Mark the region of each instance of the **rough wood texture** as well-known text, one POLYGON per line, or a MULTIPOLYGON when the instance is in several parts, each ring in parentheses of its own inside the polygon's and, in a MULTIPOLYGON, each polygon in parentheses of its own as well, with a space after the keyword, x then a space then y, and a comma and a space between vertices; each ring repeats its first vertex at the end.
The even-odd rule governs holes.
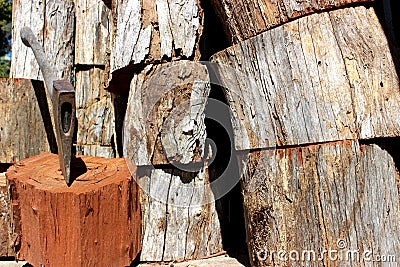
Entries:
POLYGON ((137 172, 141 189, 141 197, 143 229, 141 261, 166 261, 190 259, 196 259, 222 251, 222 242, 219 223, 212 192, 208 184, 208 168, 202 168, 198 171, 187 172, 176 169, 147 169, 143 167, 137 172))
POLYGON ((57 154, 46 153, 22 161, 7 171, 6 175, 10 185, 10 191, 12 203, 14 230, 20 235, 15 244, 19 259, 24 259, 34 266, 128 266, 140 250, 140 232, 141 228, 138 186, 133 179, 124 159, 108 159, 81 156, 72 164, 74 175, 79 175, 71 187, 67 187, 59 169, 57 154))
MULTIPOLYGON (((149 65, 140 73, 135 75, 132 81, 127 110, 124 123, 123 141, 124 157, 131 159, 136 165, 167 164, 175 163, 182 164, 201 162, 203 158, 208 156, 205 143, 206 136, 204 120, 204 111, 208 94, 210 90, 208 73, 205 66, 190 62, 177 62, 155 66, 149 65)), ((144 168, 139 175, 139 181, 142 190, 143 244, 141 255, 141 261, 167 261, 185 259, 195 259, 202 256, 206 256, 222 250, 220 227, 212 193, 208 185, 208 168, 201 168, 194 172, 179 170, 171 166, 164 165, 162 169, 153 170, 144 168)))
MULTIPOLYGON (((176 267, 206 267, 213 266, 234 267, 245 267, 234 258, 230 258, 229 256, 225 255, 224 256, 220 256, 197 260, 180 262, 176 263, 174 261, 173 266, 176 267)), ((142 263, 144 264, 139 264, 138 267, 170 267, 172 263, 142 263)))
POLYGON ((49 139, 51 144, 55 146, 55 139, 52 133, 52 127, 47 106, 45 90, 42 82, 32 82, 28 80, 18 79, 0 79, 0 118, 1 116, 0 125, 0 163, 10 163, 41 153, 46 152, 50 150, 49 139), (48 130, 48 136, 46 132, 46 126, 48 130))
POLYGON ((6 180, 5 173, 0 173, 0 257, 10 257, 15 255, 10 245, 12 238, 11 216, 10 203, 7 192, 6 180))
POLYGON ((76 26, 75 35, 75 64, 84 65, 105 65, 106 55, 109 36, 111 32, 112 20, 111 11, 102 1, 92 0, 79 0, 75 2, 76 26))
POLYGON ((103 76, 103 70, 95 67, 91 67, 87 69, 77 70, 76 75, 76 100, 78 125, 77 138, 77 152, 89 156, 100 156, 110 158, 115 156, 114 148, 112 147, 113 137, 115 130, 115 119, 114 110, 112 105, 111 94, 104 89, 103 76))
POLYGON ((238 1, 234 0, 212 0, 213 4, 225 27, 226 32, 231 39, 232 43, 236 44, 242 41, 255 36, 275 26, 278 26, 302 16, 349 5, 350 4, 367 2, 371 2, 375 0, 307 0, 303 1, 293 0, 242 0, 238 1))
POLYGON ((143 165, 177 163, 187 164, 193 162, 198 162, 208 156, 208 151, 205 144, 206 134, 204 120, 204 112, 210 88, 208 72, 205 66, 192 62, 183 61, 154 66, 150 65, 132 79, 127 109, 124 122, 123 139, 124 157, 131 158, 136 165, 143 165))
POLYGON ((356 7, 310 15, 271 30, 214 55, 212 61, 229 65, 218 70, 222 84, 226 87, 226 94, 234 115, 234 124, 241 123, 243 127, 235 127, 235 144, 237 149, 259 148, 272 147, 276 145, 291 145, 349 139, 363 139, 396 136, 400 135, 400 117, 392 115, 400 113, 400 104, 399 81, 386 38, 373 8, 356 7))
POLYGON ((24 26, 30 27, 37 36, 40 43, 42 43, 47 56, 54 68, 57 78, 62 78, 72 80, 72 76, 74 52, 74 30, 75 24, 74 5, 72 0, 29 1, 27 0, 15 0, 13 6, 12 59, 11 74, 13 78, 22 78, 38 80, 43 80, 39 67, 32 51, 22 43, 19 32, 24 26))
POLYGON ((303 250, 314 250, 318 260, 322 250, 337 250, 338 260, 330 261, 327 253, 324 260, 313 261, 325 266, 339 266, 340 262, 344 266, 365 266, 369 264, 363 256, 366 251, 372 250, 371 259, 379 255, 386 256, 395 255, 397 260, 400 255, 399 214, 398 173, 393 159, 389 153, 376 145, 361 145, 356 141, 346 141, 342 142, 288 149, 252 152, 244 165, 243 187, 244 191, 244 204, 246 212, 248 241, 251 260, 254 266, 289 266, 284 262, 278 260, 277 253, 281 250, 286 251, 286 259, 291 251, 297 251, 301 257, 303 250), (354 251, 359 250, 360 258, 346 261, 347 250, 354 251))
POLYGON ((198 50, 198 44, 202 30, 202 18, 203 14, 198 0, 158 0, 154 1, 126 0, 116 0, 113 6, 114 22, 114 33, 110 50, 111 52, 111 72, 125 67, 132 64, 160 62, 162 59, 199 58, 198 50))

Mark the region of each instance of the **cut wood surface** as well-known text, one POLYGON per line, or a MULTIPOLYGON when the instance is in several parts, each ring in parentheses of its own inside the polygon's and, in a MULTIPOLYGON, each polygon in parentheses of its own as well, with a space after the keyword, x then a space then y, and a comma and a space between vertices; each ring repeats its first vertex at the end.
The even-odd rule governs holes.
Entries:
POLYGON ((138 172, 138 179, 141 189, 141 199, 143 230, 143 235, 141 257, 141 261, 165 261, 194 259, 215 254, 222 251, 222 241, 219 221, 215 206, 213 194, 209 186, 208 169, 204 167, 196 171, 183 171, 176 169, 153 169, 141 167, 138 172))
POLYGON ((199 4, 200 0, 159 0, 155 1, 125 0, 116 0, 113 5, 114 25, 114 33, 110 50, 111 54, 111 63, 110 61, 111 72, 125 67, 132 64, 160 62, 162 59, 199 58, 198 49, 198 45, 202 30, 202 20, 203 12, 199 4))
POLYGON ((13 250, 11 246, 13 238, 11 223, 11 216, 10 201, 8 197, 5 173, 0 173, 0 257, 10 257, 15 255, 13 250))
POLYGON ((63 78, 72 81, 73 76, 74 50, 74 30, 75 26, 74 5, 72 0, 33 1, 26 0, 14 1, 13 8, 12 57, 11 76, 14 78, 22 78, 38 80, 43 80, 42 75, 31 48, 25 46, 22 42, 20 36, 20 30, 24 27, 30 27, 42 45, 49 60, 54 69, 57 78, 63 78))
POLYGON ((128 168, 124 159, 108 159, 80 156, 72 162, 72 175, 78 178, 68 188, 59 169, 58 155, 46 153, 21 161, 8 170, 6 174, 10 187, 14 231, 20 236, 15 243, 18 259, 24 259, 34 266, 128 266, 140 251, 140 237, 141 225, 138 187, 128 168))
POLYGON ((45 89, 42 82, 19 79, 0 79, 0 141, 0 163, 11 163, 38 154, 45 152, 50 151, 49 141, 54 148, 55 142, 55 138, 52 134, 52 129, 49 112, 46 108, 47 106, 45 89), (48 130, 46 134, 46 126, 48 130))
MULTIPOLYGON (((322 250, 337 250, 338 261, 329 261, 329 257, 315 261, 325 266, 372 266, 365 255, 373 259, 380 255, 389 259, 393 254, 397 260, 400 255, 399 216, 399 200, 398 187, 399 175, 392 157, 388 152, 377 145, 363 145, 354 140, 341 142, 287 149, 257 151, 250 153, 249 157, 243 157, 244 174, 243 179, 244 201, 250 257, 254 266, 287 266, 287 262, 280 261, 276 254, 281 250, 286 251, 288 259, 290 251, 297 251, 301 257, 304 250, 315 252, 316 259, 320 258, 322 250), (359 251, 359 257, 346 261, 346 251, 359 251)), ((382 263, 375 262, 374 266, 387 266, 382 263)), ((302 263, 301 259, 294 263, 302 263)))
POLYGON ((112 26, 112 21, 111 10, 105 5, 103 1, 93 0, 79 0, 75 2, 76 26, 75 35, 75 64, 84 65, 105 65, 106 55, 109 36, 111 34, 112 26))
MULTIPOLYGON (((213 257, 205 259, 188 261, 180 262, 174 262, 173 265, 175 267, 214 267, 218 266, 229 267, 245 267, 234 258, 232 258, 226 255, 221 256, 213 257)), ((144 264, 139 264, 138 267, 169 267, 172 265, 169 263, 142 263, 144 264)))
POLYGON ((205 125, 204 121, 205 117, 204 112, 210 90, 208 71, 204 65, 187 61, 182 61, 158 65, 149 65, 132 79, 123 131, 123 139, 124 157, 131 159, 137 165, 143 165, 177 163, 187 164, 193 162, 200 162, 203 158, 208 156, 205 143, 206 137, 205 125))
POLYGON ((233 112, 236 149, 262 148, 283 145, 292 145, 350 139, 364 139, 382 137, 392 137, 400 135, 400 117, 392 115, 400 113, 400 102, 399 81, 386 38, 379 21, 372 8, 358 7, 343 9, 307 16, 268 31, 214 55, 211 60, 228 66, 216 69, 221 82, 226 88, 225 92, 233 112))
POLYGON ((214 6, 224 25, 228 35, 231 39, 232 43, 236 44, 244 40, 257 35, 275 26, 278 26, 299 17, 323 11, 358 3, 371 2, 375 0, 308 0, 304 1, 292 0, 242 0, 238 1, 234 0, 212 0, 214 6))
POLYGON ((77 152, 89 156, 100 156, 110 158, 115 156, 114 150, 112 146, 113 138, 115 131, 115 116, 111 98, 111 93, 104 90, 103 76, 104 70, 96 67, 90 67, 86 69, 77 69, 76 74, 76 100, 78 125, 77 138, 77 152))

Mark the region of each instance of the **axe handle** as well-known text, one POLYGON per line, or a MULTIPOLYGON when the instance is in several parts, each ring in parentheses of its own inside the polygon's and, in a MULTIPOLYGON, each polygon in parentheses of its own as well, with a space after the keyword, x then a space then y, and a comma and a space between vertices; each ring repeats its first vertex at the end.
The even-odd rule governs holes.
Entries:
POLYGON ((30 28, 29 27, 25 27, 21 29, 20 34, 22 40, 25 45, 31 48, 33 52, 41 70, 47 89, 49 93, 50 99, 53 99, 54 92, 53 87, 53 83, 55 79, 54 69, 51 65, 48 60, 41 44, 40 44, 30 28))

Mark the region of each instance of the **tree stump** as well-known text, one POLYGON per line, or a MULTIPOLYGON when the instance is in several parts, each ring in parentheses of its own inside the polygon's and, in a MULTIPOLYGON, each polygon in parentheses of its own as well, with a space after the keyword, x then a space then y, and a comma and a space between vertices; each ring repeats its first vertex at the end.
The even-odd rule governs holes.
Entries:
POLYGON ((23 259, 36 266, 128 266, 140 250, 140 233, 141 227, 140 216, 139 191, 136 183, 133 179, 124 159, 108 159, 82 156, 75 159, 72 164, 72 174, 77 178, 71 186, 67 187, 60 172, 57 155, 46 153, 23 160, 9 169, 6 174, 9 184, 14 230, 18 235, 15 245, 18 259, 23 259))

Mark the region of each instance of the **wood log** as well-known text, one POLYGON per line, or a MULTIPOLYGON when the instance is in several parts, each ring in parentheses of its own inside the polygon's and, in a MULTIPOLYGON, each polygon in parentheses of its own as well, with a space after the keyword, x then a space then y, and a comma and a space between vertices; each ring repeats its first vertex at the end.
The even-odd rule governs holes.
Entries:
POLYGON ((203 13, 198 0, 186 0, 182 1, 174 0, 140 1, 116 0, 113 5, 114 25, 114 34, 110 49, 111 53, 110 58, 110 68, 112 72, 132 64, 136 65, 141 63, 146 64, 160 62, 164 59, 168 60, 184 58, 197 59, 200 57, 198 50, 198 45, 202 30, 202 21, 203 13))
POLYGON ((11 215, 10 202, 8 197, 5 173, 0 173, 0 257, 10 257, 15 256, 14 252, 10 244, 12 243, 13 237, 12 229, 11 224, 11 215))
POLYGON ((175 62, 161 65, 149 65, 142 72, 135 75, 132 81, 124 123, 123 136, 124 157, 131 159, 135 165, 144 165, 138 177, 141 186, 143 229, 141 260, 146 261, 165 261, 191 259, 207 256, 222 250, 222 243, 218 215, 215 209, 213 194, 208 185, 208 169, 204 166, 202 161, 208 156, 205 143, 206 135, 204 123, 206 100, 210 90, 208 73, 205 66, 191 62, 175 62), (200 167, 195 172, 178 169, 183 165, 187 168, 200 167), (157 169, 149 168, 151 164, 158 165, 157 169), (172 164, 177 164, 175 168, 172 164))
POLYGON ((18 259, 24 259, 34 266, 128 266, 140 251, 140 240, 141 222, 140 217, 139 192, 137 184, 133 179, 124 159, 108 159, 80 156, 72 164, 72 175, 77 177, 73 184, 68 188, 59 169, 58 157, 54 154, 46 153, 21 161, 8 170, 6 174, 10 187, 10 193, 12 204, 14 230, 19 236, 15 244, 18 259))
POLYGON ((307 16, 268 31, 214 55, 211 61, 228 65, 224 67, 214 67, 224 87, 234 118, 235 140, 236 149, 263 148, 284 145, 293 145, 351 139, 365 139, 381 137, 394 137, 400 134, 400 117, 392 115, 400 112, 400 102, 399 81, 386 38, 373 8, 356 7, 343 9, 307 16))
MULTIPOLYGON (((288 262, 298 263, 310 262, 326 266, 369 266, 368 259, 373 260, 378 256, 385 256, 389 263, 400 256, 399 215, 398 171, 392 157, 388 152, 377 145, 369 145, 361 144, 357 141, 344 141, 335 143, 307 146, 289 149, 267 150, 254 151, 247 156, 241 156, 239 161, 244 169, 243 178, 244 202, 250 258, 254 266, 287 266, 288 262), (333 259, 327 253, 322 260, 321 255, 323 250, 336 251, 333 259), (278 256, 279 251, 283 251, 287 254, 278 256), (357 254, 349 257, 349 251, 357 254), (301 258, 304 252, 308 260, 301 258), (289 261, 289 252, 292 257, 293 261, 289 261)), ((385 266, 375 261, 374 266, 385 266)))
MULTIPOLYGON (((191 266, 200 267, 218 266, 231 267, 244 267, 238 260, 234 258, 227 255, 219 255, 221 256, 216 256, 199 260, 188 261, 173 263, 174 267, 193 267, 191 266)), ((136 266, 139 267, 166 267, 170 266, 170 264, 164 263, 155 264, 153 263, 143 263, 136 266)))
POLYGON ((267 30, 306 15, 334 9, 351 5, 375 1, 373 0, 322 0, 324 1, 316 0, 299 1, 295 0, 242 0, 238 1, 234 0, 212 0, 213 5, 221 19, 227 34, 230 38, 233 44, 237 44, 242 41, 255 36, 267 30))
POLYGON ((47 106, 45 89, 42 82, 19 79, 0 79, 0 117, 2 118, 0 121, 0 163, 11 163, 41 153, 50 151, 50 148, 56 148, 55 138, 52 129, 49 112, 47 106))
POLYGON ((124 157, 131 159, 137 165, 183 164, 194 162, 200 162, 208 156, 208 149, 205 144, 206 134, 204 120, 204 112, 210 89, 208 72, 205 66, 197 63, 186 61, 157 65, 149 65, 141 72, 135 75, 132 81, 124 123, 123 140, 124 157))
POLYGON ((76 27, 75 34, 75 64, 80 65, 105 65, 106 61, 107 46, 112 29, 112 21, 111 10, 105 5, 103 1, 87 0, 79 0, 75 2, 76 27))
POLYGON ((43 80, 42 75, 36 60, 32 51, 22 43, 19 32, 25 26, 30 27, 39 40, 43 45, 45 52, 53 67, 57 78, 63 78, 72 81, 73 75, 74 41, 74 30, 75 26, 74 5, 72 0, 31 1, 24 0, 14 1, 13 8, 12 57, 11 76, 14 78, 22 78, 38 80, 43 80))
POLYGON ((212 192, 209 186, 208 170, 205 166, 197 171, 184 171, 174 168, 155 169, 140 167, 138 173, 138 179, 141 189, 141 197, 143 228, 143 233, 141 261, 165 261, 195 259, 215 254, 222 251, 222 243, 220 226, 212 192))
POLYGON ((76 76, 76 100, 78 125, 77 138, 77 152, 84 155, 91 156, 100 156, 110 158, 115 157, 115 149, 112 145, 115 132, 115 118, 114 109, 112 104, 111 93, 105 90, 103 80, 104 70, 96 67, 89 67, 82 69, 77 67, 76 76))

